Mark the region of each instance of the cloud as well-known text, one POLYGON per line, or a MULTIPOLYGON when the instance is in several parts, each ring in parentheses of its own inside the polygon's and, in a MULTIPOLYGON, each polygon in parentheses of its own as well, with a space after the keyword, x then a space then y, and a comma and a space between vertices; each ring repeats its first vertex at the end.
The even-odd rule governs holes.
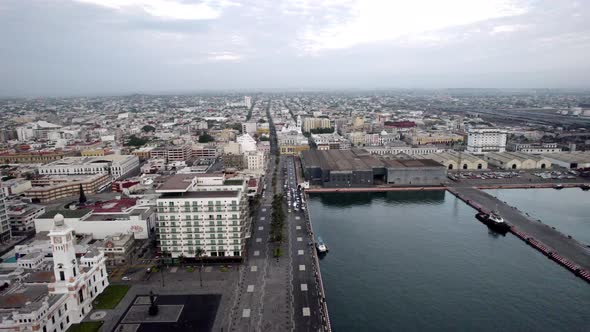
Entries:
POLYGON ((178 20, 205 20, 216 19, 220 17, 222 12, 221 9, 228 6, 239 6, 239 4, 228 0, 214 1, 205 1, 201 3, 190 4, 175 0, 73 0, 82 3, 95 5, 119 11, 130 10, 130 11, 139 9, 145 13, 156 18, 178 20))
POLYGON ((527 26, 525 25, 518 24, 514 25, 502 25, 493 27, 491 33, 493 34, 506 33, 510 33, 525 29, 527 26))
POLYGON ((236 62, 241 60, 242 56, 238 54, 230 52, 209 52, 208 55, 208 60, 210 61, 217 62, 221 61, 232 62, 236 62))
MULTIPOLYGON (((469 0, 453 0, 439 1, 417 0, 410 1, 402 0, 381 1, 377 0, 359 0, 353 3, 350 11, 351 17, 345 21, 327 22, 323 24, 310 23, 300 32, 299 48, 307 54, 314 54, 326 50, 345 49, 362 44, 389 41, 393 41, 403 37, 407 39, 412 37, 421 38, 422 34, 499 18, 510 17, 526 13, 529 9, 526 3, 519 0, 493 0, 484 2, 469 0)), ((309 4, 304 0, 301 8, 309 10, 309 4)))

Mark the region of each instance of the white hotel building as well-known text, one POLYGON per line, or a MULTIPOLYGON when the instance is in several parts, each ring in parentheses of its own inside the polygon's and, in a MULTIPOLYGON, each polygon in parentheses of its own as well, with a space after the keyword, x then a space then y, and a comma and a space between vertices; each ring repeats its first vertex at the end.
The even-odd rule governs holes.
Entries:
POLYGON ((113 179, 118 179, 127 175, 134 170, 139 168, 139 158, 134 155, 108 155, 96 157, 67 157, 47 164, 39 167, 39 174, 44 175, 71 175, 94 174, 111 174, 113 179))
POLYGON ((174 258, 181 256, 186 257, 194 257, 198 248, 204 250, 204 256, 211 257, 242 256, 245 246, 245 242, 250 233, 250 219, 248 212, 247 184, 245 180, 224 179, 223 175, 209 174, 178 174, 169 178, 161 187, 155 191, 162 195, 157 199, 158 231, 158 240, 162 252, 174 258))
POLYGON ((491 128, 472 128, 468 130, 467 148, 466 151, 475 154, 483 154, 491 152, 506 152, 507 132, 506 130, 491 128))
POLYGON ((53 256, 53 271, 37 270, 27 271, 22 281, 16 280, 5 290, 0 294, 0 331, 21 331, 60 332, 65 331, 73 324, 81 322, 92 309, 92 304, 94 300, 109 284, 104 254, 94 248, 90 250, 80 259, 76 258, 75 241, 73 229, 65 225, 61 215, 55 215, 54 226, 49 234, 53 256))

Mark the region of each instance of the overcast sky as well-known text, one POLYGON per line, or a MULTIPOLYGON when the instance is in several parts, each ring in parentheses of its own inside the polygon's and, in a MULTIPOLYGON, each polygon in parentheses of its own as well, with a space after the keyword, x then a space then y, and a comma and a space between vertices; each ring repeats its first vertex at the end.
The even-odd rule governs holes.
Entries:
POLYGON ((0 95, 40 95, 119 94, 137 92, 165 92, 222 89, 366 88, 521 87, 590 88, 590 1, 549 0, 182 0, 0 0, 0 95))

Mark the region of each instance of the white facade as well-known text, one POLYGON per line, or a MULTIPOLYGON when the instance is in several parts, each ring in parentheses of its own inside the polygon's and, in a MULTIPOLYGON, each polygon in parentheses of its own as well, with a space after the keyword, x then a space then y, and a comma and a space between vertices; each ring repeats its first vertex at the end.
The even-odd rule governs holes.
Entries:
MULTIPOLYGON (((16 307, 9 310, 0 310, 0 331, 65 331, 73 324, 81 322, 92 309, 92 304, 94 300, 109 284, 104 254, 93 248, 78 260, 76 256, 75 243, 75 237, 72 229, 64 225, 62 216, 58 214, 54 220, 54 226, 49 234, 53 257, 53 272, 55 280, 47 284, 24 285, 24 284, 11 285, 15 292, 19 292, 29 300, 20 307, 16 307)), ((31 255, 30 263, 36 263, 35 258, 31 255)))
MULTIPOLYGON (((147 207, 137 208, 138 213, 110 213, 92 214, 92 212, 80 217, 65 218, 64 223, 69 227, 75 230, 76 234, 91 234, 94 239, 102 239, 115 234, 133 234, 136 239, 148 239, 151 233, 151 230, 155 229, 156 216, 152 208, 147 207)), ((52 226, 52 219, 46 218, 37 218, 35 221, 35 228, 37 233, 50 230, 52 226)))
POLYGON ((249 151, 251 152, 246 152, 244 155, 246 168, 250 170, 263 170, 265 165, 265 153, 262 151, 249 151))
POLYGON ((505 130, 490 128, 473 128, 468 130, 467 152, 478 154, 482 154, 490 152, 502 152, 506 151, 507 131, 505 130))
POLYGON ((256 133, 257 129, 257 123, 255 122, 246 122, 242 124, 242 134, 252 134, 256 133))
POLYGON ((249 96, 245 96, 244 99, 244 103, 246 107, 246 108, 250 109, 252 106, 252 98, 249 96))
POLYGON ((128 174, 139 167, 139 157, 132 155, 109 155, 97 157, 67 157, 39 167, 39 174, 44 175, 70 175, 93 174, 111 174, 114 179, 118 179, 128 174))
POLYGON ((204 250, 204 256, 241 256, 245 247, 246 238, 249 234, 248 200, 246 182, 242 180, 223 180, 219 182, 219 177, 194 176, 195 178, 177 176, 170 179, 155 191, 163 194, 157 201, 159 239, 160 247, 163 253, 172 257, 195 257, 198 248, 204 250))
POLYGON ((237 137, 236 141, 240 144, 242 153, 243 153, 251 151, 257 151, 256 142, 249 134, 244 134, 237 137))

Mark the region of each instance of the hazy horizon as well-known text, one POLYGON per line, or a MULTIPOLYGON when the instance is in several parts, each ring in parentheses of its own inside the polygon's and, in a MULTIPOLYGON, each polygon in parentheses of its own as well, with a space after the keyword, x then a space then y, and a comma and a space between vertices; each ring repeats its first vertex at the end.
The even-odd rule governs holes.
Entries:
POLYGON ((590 83, 590 2, 575 1, 513 0, 471 1, 467 0, 440 1, 316 0, 253 1, 243 0, 5 0, 0 3, 0 36, 4 42, 0 48, 0 97, 80 96, 173 93, 187 93, 205 91, 357 90, 478 88, 489 89, 563 89, 588 90, 590 83))

